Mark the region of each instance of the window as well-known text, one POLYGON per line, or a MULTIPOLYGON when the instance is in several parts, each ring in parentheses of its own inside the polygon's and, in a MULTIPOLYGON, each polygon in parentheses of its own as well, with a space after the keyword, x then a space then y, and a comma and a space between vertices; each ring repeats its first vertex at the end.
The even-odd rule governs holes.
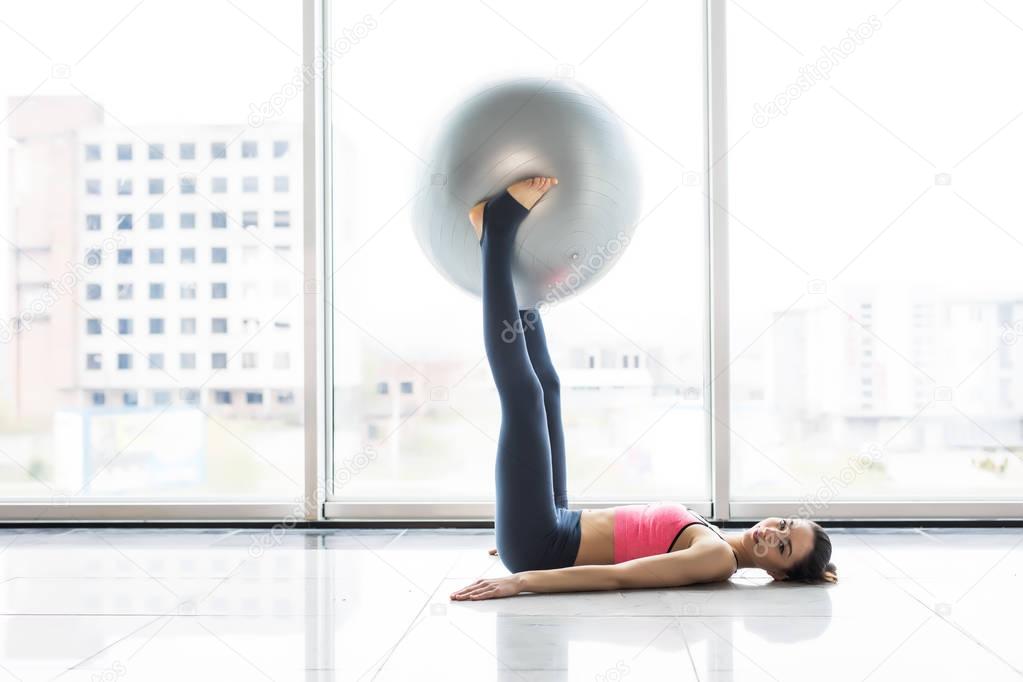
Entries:
POLYGON ((129 143, 125 143, 116 145, 116 157, 118 161, 125 161, 132 160, 132 145, 129 143))
POLYGON ((211 297, 214 299, 223 299, 227 298, 227 283, 217 282, 211 284, 211 297))
POLYGON ((164 318, 149 318, 149 333, 152 335, 160 335, 164 334, 164 318))
POLYGON ((211 353, 211 369, 227 369, 227 354, 222 352, 211 353))
POLYGON ((131 195, 133 191, 133 180, 128 178, 117 179, 116 186, 116 193, 119 195, 131 195))
POLYGON ((129 230, 133 229, 133 217, 131 213, 127 214, 118 214, 117 219, 117 230, 129 230))
POLYGON ((86 354, 86 370, 98 370, 102 369, 102 365, 101 354, 97 353, 86 354))
POLYGON ((101 160, 101 146, 98 144, 85 144, 85 161, 97 161, 101 160))
POLYGON ((133 254, 132 249, 117 249, 117 260, 118 264, 123 265, 128 265, 132 264, 133 260, 133 254))
POLYGON ((148 225, 149 229, 163 229, 164 225, 164 213, 149 213, 148 216, 148 225))
POLYGON ((284 156, 288 153, 289 147, 288 141, 284 140, 275 140, 273 143, 273 154, 274 158, 280 158, 284 156))
POLYGON ((242 352, 242 369, 254 369, 258 368, 258 354, 254 352, 242 352))
POLYGON ((100 300, 102 297, 102 285, 93 283, 86 284, 86 300, 100 300))
POLYGON ((218 264, 222 264, 227 263, 227 251, 226 247, 211 247, 211 263, 218 264))
POLYGON ((258 227, 258 211, 244 211, 242 214, 242 228, 258 227))
POLYGON ((116 288, 117 292, 117 300, 131 300, 133 297, 133 283, 118 283, 116 288))
POLYGON ((86 229, 89 231, 97 231, 101 229, 102 225, 102 220, 100 214, 86 214, 86 229))
POLYGON ((194 143, 188 143, 184 142, 179 144, 179 160, 194 160, 196 157, 196 148, 194 143))
POLYGON ((117 370, 128 370, 132 369, 133 359, 132 354, 128 353, 117 353, 117 370))
POLYGON ((254 391, 247 391, 245 394, 246 399, 246 403, 250 405, 263 405, 263 396, 262 392, 254 391))
POLYGON ((211 333, 216 334, 227 334, 227 318, 212 318, 211 323, 211 333))
POLYGON ((408 381, 404 381, 400 383, 400 392, 407 395, 413 393, 413 383, 408 381))
POLYGON ((196 318, 182 318, 180 322, 180 333, 183 335, 192 335, 196 334, 197 325, 196 324, 196 318))
POLYGON ((98 407, 105 405, 106 399, 105 393, 101 391, 95 391, 91 393, 91 404, 98 407))
POLYGON ((179 394, 181 402, 190 405, 199 405, 199 392, 194 389, 180 389, 179 394))
POLYGON ((290 211, 286 210, 274 210, 274 228, 286 228, 290 227, 290 211))
POLYGON ((150 195, 157 194, 164 194, 164 180, 161 178, 150 178, 148 181, 148 191, 150 195))
POLYGON ((163 353, 151 353, 148 357, 148 365, 149 369, 158 370, 164 370, 164 357, 163 353))
POLYGON ((225 159, 227 156, 227 145, 223 142, 213 142, 211 145, 211 158, 216 159, 225 159))
POLYGON ((231 391, 216 390, 218 391, 214 391, 214 403, 220 405, 228 405, 232 403, 231 395, 231 391))
POLYGON ((151 160, 162 160, 164 157, 164 144, 148 144, 148 158, 151 160))
POLYGON ((119 318, 117 322, 118 330, 118 334, 123 335, 131 335, 133 332, 133 320, 130 318, 119 318))
POLYGON ((211 212, 211 227, 215 229, 223 229, 227 227, 227 216, 226 212, 211 212))
POLYGON ((86 194, 91 195, 101 195, 101 183, 99 179, 86 179, 85 184, 85 188, 86 194))
POLYGON ((194 300, 197 296, 197 285, 193 282, 180 283, 180 300, 194 300))
POLYGON ((241 152, 242 158, 257 158, 258 154, 258 142, 251 140, 242 141, 241 152))
POLYGON ((179 185, 181 194, 194 194, 196 191, 196 178, 189 176, 180 177, 179 185))
POLYGON ((185 352, 180 354, 179 361, 180 369, 185 370, 191 370, 196 369, 196 354, 193 352, 185 352))
POLYGON ((125 407, 136 407, 138 404, 138 392, 134 390, 127 390, 122 395, 122 402, 125 407))
POLYGON ((102 262, 102 252, 98 249, 87 249, 84 259, 85 264, 91 267, 98 267, 102 262))
POLYGON ((165 390, 157 390, 152 393, 153 404, 156 406, 163 406, 171 404, 171 395, 169 391, 165 390))
POLYGON ((179 217, 179 225, 180 229, 194 229, 196 226, 196 218, 195 213, 187 212, 189 213, 181 213, 179 217))
POLYGON ((149 264, 164 264, 164 248, 149 248, 149 264))
POLYGON ((179 260, 180 264, 194 264, 196 261, 195 247, 181 247, 179 253, 179 260))
POLYGON ((246 193, 253 193, 258 192, 258 177, 254 176, 246 176, 242 178, 242 191, 246 193))
POLYGON ((152 300, 156 300, 163 299, 165 291, 163 283, 149 283, 149 298, 152 300))
POLYGON ((288 176, 275 176, 273 186, 274 192, 280 193, 289 192, 289 180, 288 176))
POLYGON ((88 318, 86 321, 86 333, 90 335, 99 335, 102 331, 102 327, 100 319, 96 318, 88 318))
POLYGON ((227 177, 218 176, 211 179, 211 193, 223 193, 227 192, 227 177))

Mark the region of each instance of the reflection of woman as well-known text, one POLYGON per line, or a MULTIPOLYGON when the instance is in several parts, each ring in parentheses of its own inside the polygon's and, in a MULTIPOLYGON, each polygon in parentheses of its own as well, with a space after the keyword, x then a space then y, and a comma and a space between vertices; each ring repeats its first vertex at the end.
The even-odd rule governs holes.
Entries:
POLYGON ((799 519, 768 518, 742 533, 724 535, 701 516, 674 502, 587 510, 568 510, 564 439, 561 421, 559 381, 549 355, 538 309, 518 310, 511 270, 515 232, 533 206, 558 182, 555 178, 538 177, 516 183, 496 197, 476 205, 469 214, 482 246, 484 345, 500 398, 502 417, 496 460, 496 540, 502 561, 513 576, 478 581, 450 595, 454 599, 490 599, 524 592, 552 592, 674 586, 726 580, 740 567, 762 567, 776 579, 836 580, 829 537, 815 522, 799 519))

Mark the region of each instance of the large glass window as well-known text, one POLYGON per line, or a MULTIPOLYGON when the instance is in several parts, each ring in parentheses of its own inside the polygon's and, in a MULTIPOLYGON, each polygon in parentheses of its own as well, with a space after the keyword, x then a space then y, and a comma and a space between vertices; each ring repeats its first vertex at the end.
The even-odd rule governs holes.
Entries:
POLYGON ((906 2, 798 2, 728 5, 728 61, 732 420, 733 492, 737 498, 863 499, 868 498, 937 499, 1018 496, 1023 482, 1020 356, 1023 310, 1019 264, 1023 251, 1023 208, 1016 199, 1023 174, 1017 156, 1023 140, 1023 90, 1014 86, 1023 74, 1022 14, 1008 3, 906 2))
MULTIPOLYGON (((74 501, 80 499, 293 498, 303 490, 302 362, 267 372, 241 368, 241 351, 301 356, 301 327, 263 332, 278 316, 300 317, 302 301, 298 295, 268 302, 227 296, 236 281, 265 277, 289 282, 295 292, 302 290, 301 229, 274 235, 294 248, 287 256, 272 251, 274 245, 240 226, 242 211, 253 206, 253 197, 208 193, 214 177, 229 177, 232 190, 242 173, 289 177, 301 184, 300 154, 246 156, 242 144, 301 149, 301 99, 291 87, 301 64, 301 6, 264 0, 213 4, 197 0, 91 3, 49 1, 5 3, 0 28, 0 63, 10 66, 0 74, 0 205, 3 248, 0 258, 0 497, 74 501), (163 265, 165 252, 208 253, 213 246, 209 222, 195 219, 195 214, 222 216, 216 248, 251 246, 272 252, 256 266, 235 265, 230 272, 191 268, 186 274, 163 265), (187 336, 171 319, 234 318, 255 317, 262 323, 249 331, 211 337, 208 325, 187 336), (270 391, 300 396, 290 403, 245 401, 230 396, 259 395, 270 391), (186 285, 222 298, 164 296, 186 285), (183 230, 163 230, 163 215, 180 215, 183 230), (148 334, 131 333, 131 320, 149 319, 148 334)), ((274 193, 266 186, 257 205, 301 218, 301 192, 274 193)))
POLYGON ((550 349, 560 375, 571 500, 667 498, 695 500, 709 498, 704 384, 705 329, 703 155, 701 2, 650 3, 505 3, 499 11, 483 3, 460 3, 441 14, 426 3, 397 3, 380 12, 375 3, 332 3, 331 45, 337 48, 327 93, 332 113, 333 189, 334 491, 340 498, 491 500, 500 410, 482 343, 481 302, 452 287, 432 266, 413 237, 409 208, 428 163, 428 143, 442 117, 473 91, 495 81, 528 76, 575 79, 600 94, 620 118, 639 162, 642 190, 641 220, 623 258, 606 278, 580 296, 550 308, 544 318, 550 349))

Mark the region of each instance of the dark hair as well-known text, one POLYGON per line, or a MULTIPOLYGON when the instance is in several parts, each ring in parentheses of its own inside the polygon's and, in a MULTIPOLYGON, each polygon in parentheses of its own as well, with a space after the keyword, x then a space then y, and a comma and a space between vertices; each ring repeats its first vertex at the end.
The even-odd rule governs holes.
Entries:
POLYGON ((810 551, 804 559, 790 568, 786 574, 786 579, 813 583, 821 581, 832 582, 837 582, 837 567, 830 561, 832 553, 832 546, 829 536, 818 524, 812 521, 808 521, 813 530, 814 541, 810 551))

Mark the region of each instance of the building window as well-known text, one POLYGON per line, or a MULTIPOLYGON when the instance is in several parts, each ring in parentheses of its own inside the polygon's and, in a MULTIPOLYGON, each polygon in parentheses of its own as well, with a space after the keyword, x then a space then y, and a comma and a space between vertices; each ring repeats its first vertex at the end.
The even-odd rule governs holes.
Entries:
POLYGON ((161 178, 150 178, 148 181, 148 191, 150 195, 157 194, 164 194, 164 180, 161 178))
POLYGON ((157 390, 152 393, 153 400, 153 404, 159 406, 169 405, 171 401, 171 396, 169 391, 163 390, 157 390))
POLYGON ((194 160, 196 157, 196 147, 194 143, 180 143, 179 148, 179 158, 182 160, 194 160))
POLYGON ((132 160, 132 145, 130 144, 118 144, 116 147, 116 154, 117 160, 122 161, 132 160))
POLYGON ((97 231, 101 229, 102 222, 101 215, 97 214, 87 214, 86 217, 86 229, 89 231, 97 231))
POLYGON ((227 369, 227 354, 222 352, 211 353, 211 369, 227 369))
POLYGON ((211 145, 211 157, 214 159, 223 159, 227 158, 227 145, 223 142, 213 142, 211 145))
POLYGON ((191 176, 185 176, 180 179, 180 190, 181 194, 194 194, 196 191, 196 179, 191 176))
POLYGON ((148 158, 151 160, 162 160, 164 157, 164 144, 148 144, 148 158))
POLYGON ((211 283, 211 297, 214 299, 227 299, 227 283, 219 282, 211 283))
POLYGON ((179 359, 180 368, 184 370, 191 370, 196 368, 196 354, 193 352, 187 352, 185 353, 181 353, 179 359))
POLYGON ((194 282, 180 283, 180 300, 195 300, 197 297, 197 287, 194 282))
POLYGON ((180 322, 180 333, 183 335, 192 335, 196 334, 197 325, 196 322, 196 318, 182 318, 180 322))
POLYGON ((256 391, 248 391, 245 393, 246 399, 246 403, 250 405, 263 405, 263 396, 262 392, 256 391))
POLYGON ((85 147, 85 161, 97 161, 101 160, 101 146, 97 144, 87 144, 85 147))
POLYGON ((199 401, 199 391, 192 389, 181 389, 179 392, 179 396, 182 402, 191 405, 197 405, 199 401))
POLYGON ((133 218, 132 214, 117 214, 117 221, 116 225, 118 230, 129 230, 133 229, 133 218))
POLYGON ((138 396, 137 391, 131 390, 124 392, 122 398, 123 405, 127 407, 136 407, 138 404, 138 396))
POLYGON ((132 355, 129 353, 117 353, 117 370, 128 370, 132 369, 132 355))
POLYGON ((216 390, 218 391, 214 391, 214 400, 215 404, 222 405, 227 405, 231 404, 231 393, 228 391, 216 390))
POLYGON ((133 283, 119 283, 117 286, 117 300, 131 300, 133 297, 133 283))
POLYGON ((245 193, 253 193, 258 192, 258 177, 254 176, 246 176, 242 178, 242 191, 245 193))
POLYGON ((86 370, 100 370, 102 367, 101 354, 97 353, 91 353, 86 355, 86 370))
POLYGON ((90 283, 86 285, 86 300, 100 300, 102 295, 102 286, 99 284, 90 283))
POLYGON ((164 213, 149 213, 148 216, 148 225, 149 229, 164 229, 164 213))
POLYGON ((258 211, 244 211, 242 214, 242 228, 258 227, 258 211))
POLYGON ((389 391, 389 387, 387 382, 378 382, 376 386, 376 390, 377 394, 382 395, 387 395, 389 391))
POLYGON ((165 330, 164 318, 149 318, 149 333, 153 335, 163 335, 165 330))
POLYGON ((274 211, 274 228, 290 228, 290 211, 286 210, 280 210, 278 211, 274 211))
POLYGON ((117 249, 117 260, 118 264, 125 265, 132 264, 133 260, 133 254, 132 249, 117 249))
POLYGON ((227 263, 227 247, 211 247, 211 262, 215 264, 220 264, 227 263))
POLYGON ((227 227, 227 216, 226 212, 211 212, 211 227, 217 229, 223 229, 227 227))
POLYGON ((242 141, 241 154, 243 158, 257 158, 258 154, 258 142, 253 140, 246 141, 242 141))
POLYGON ((97 318, 88 318, 86 321, 86 333, 90 335, 100 335, 102 331, 101 319, 97 318))
POLYGON ((149 248, 149 264, 164 264, 164 248, 149 248))
POLYGON ((118 318, 118 334, 123 335, 131 335, 133 332, 133 320, 130 318, 118 318))
POLYGON ((164 284, 160 283, 149 283, 149 298, 152 300, 159 300, 164 298, 164 284))
POLYGON ((96 391, 91 393, 91 404, 94 406, 103 406, 105 403, 105 393, 101 391, 96 391))
POLYGON ((216 334, 227 334, 227 318, 212 318, 211 323, 211 333, 216 334))
POLYGON ((286 155, 289 150, 289 142, 285 140, 275 140, 273 143, 273 158, 280 158, 286 155))
POLYGON ((179 262, 182 264, 193 264, 196 262, 195 249, 194 247, 183 247, 180 249, 179 262))
POLYGON ((280 391, 277 395, 277 400, 278 404, 285 405, 289 405, 294 404, 295 399, 293 391, 280 391))
POLYGON ((289 191, 289 176, 274 176, 273 190, 274 192, 283 193, 289 191))
POLYGON ((258 354, 254 352, 244 352, 242 355, 242 369, 256 369, 258 366, 258 354))
POLYGON ((101 195, 101 183, 99 179, 86 179, 85 183, 86 189, 86 194, 91 195, 101 195))
POLYGON ((218 176, 211 179, 211 193, 227 193, 227 178, 218 176))
POLYGON ((84 260, 86 264, 91 267, 95 267, 100 265, 102 261, 102 252, 98 249, 90 249, 86 251, 84 260))
POLYGON ((164 357, 163 353, 153 353, 148 356, 148 365, 149 369, 160 370, 164 370, 164 357))
POLYGON ((408 381, 404 381, 400 383, 400 392, 407 395, 413 393, 413 386, 412 382, 408 381))
POLYGON ((128 178, 117 179, 116 186, 116 193, 119 195, 131 195, 133 191, 133 180, 128 178))

